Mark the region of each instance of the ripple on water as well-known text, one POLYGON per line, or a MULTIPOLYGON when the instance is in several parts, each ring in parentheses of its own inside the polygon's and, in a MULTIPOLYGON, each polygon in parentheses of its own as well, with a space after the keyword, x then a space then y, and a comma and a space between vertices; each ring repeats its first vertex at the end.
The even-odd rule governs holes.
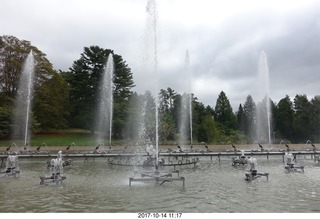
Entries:
POLYGON ((311 160, 300 160, 301 164, 305 166, 305 173, 285 173, 283 164, 281 159, 264 160, 258 159, 258 171, 270 173, 268 182, 264 177, 252 182, 245 181, 245 167, 233 168, 229 159, 222 160, 220 165, 216 160, 200 163, 195 167, 182 167, 179 174, 187 179, 183 188, 180 182, 165 183, 157 186, 154 182, 135 182, 130 188, 129 183, 129 177, 133 176, 134 168, 108 166, 103 159, 85 162, 80 159, 75 159, 71 167, 65 167, 65 173, 67 177, 62 186, 39 186, 39 176, 46 173, 46 160, 31 161, 25 160, 21 163, 21 173, 18 178, 10 179, 0 179, 0 192, 3 196, 0 200, 0 212, 110 212, 204 212, 208 213, 215 212, 319 212, 320 199, 318 199, 320 192, 320 168, 315 166, 311 160))

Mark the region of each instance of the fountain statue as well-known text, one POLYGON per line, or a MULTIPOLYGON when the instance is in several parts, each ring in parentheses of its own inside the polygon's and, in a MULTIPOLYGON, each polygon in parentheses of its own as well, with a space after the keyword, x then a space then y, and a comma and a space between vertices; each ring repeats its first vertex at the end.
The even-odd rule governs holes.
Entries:
POLYGON ((245 155, 245 154, 244 150, 241 150, 241 155, 238 157, 232 157, 232 166, 238 166, 242 165, 243 166, 247 164, 248 163, 248 159, 245 155))
POLYGON ((51 160, 50 163, 50 167, 49 165, 51 175, 47 176, 40 176, 40 185, 48 185, 52 183, 52 184, 61 185, 63 180, 67 179, 63 172, 63 160, 62 151, 59 151, 57 155, 57 158, 51 160))
POLYGON ((19 164, 17 152, 13 152, 13 154, 9 155, 8 156, 6 160, 6 170, 4 172, 0 172, 0 178, 7 177, 14 177, 18 175, 20 173, 19 164))
POLYGON ((256 168, 257 162, 256 158, 250 157, 249 157, 247 161, 248 163, 249 169, 245 174, 246 178, 244 179, 247 181, 251 181, 261 177, 262 176, 266 176, 267 180, 268 180, 269 173, 264 173, 258 172, 256 168))
POLYGON ((295 158, 293 154, 289 152, 286 152, 285 155, 285 162, 286 160, 285 170, 289 171, 287 172, 302 170, 300 171, 304 172, 304 166, 302 166, 296 165, 295 160, 295 158))

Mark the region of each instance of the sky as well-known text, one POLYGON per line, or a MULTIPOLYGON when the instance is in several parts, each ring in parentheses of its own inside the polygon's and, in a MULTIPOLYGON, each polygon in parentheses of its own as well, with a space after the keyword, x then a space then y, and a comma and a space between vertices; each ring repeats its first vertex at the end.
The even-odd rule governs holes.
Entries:
POLYGON ((0 10, 0 35, 12 35, 22 40, 28 40, 45 54, 56 70, 68 71, 74 61, 79 59, 84 47, 95 45, 107 49, 111 49, 123 58, 131 69, 136 87, 132 90, 142 94, 150 88, 150 79, 156 78, 159 89, 171 88, 181 94, 186 91, 185 75, 187 50, 189 55, 189 70, 191 74, 191 90, 199 101, 214 108, 220 91, 225 92, 234 111, 238 110, 239 104, 243 105, 248 95, 252 96, 256 103, 262 100, 261 93, 269 94, 270 98, 276 103, 287 95, 292 99, 297 95, 307 95, 309 100, 320 93, 320 2, 315 0, 219 0, 156 0, 157 16, 157 76, 148 76, 145 69, 147 20, 146 7, 149 0, 2 0, 0 10), (265 85, 265 80, 260 80, 259 74, 261 70, 260 59, 262 53, 266 54, 266 64, 263 71, 268 73, 269 85, 265 85))

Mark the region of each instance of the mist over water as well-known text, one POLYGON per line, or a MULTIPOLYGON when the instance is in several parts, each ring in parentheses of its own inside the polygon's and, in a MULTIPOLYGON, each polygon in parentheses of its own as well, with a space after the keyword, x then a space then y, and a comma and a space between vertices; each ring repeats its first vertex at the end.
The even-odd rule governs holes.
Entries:
POLYGON ((24 139, 24 146, 29 145, 31 132, 30 132, 32 113, 32 105, 34 84, 35 63, 34 56, 31 50, 24 63, 18 87, 16 100, 15 101, 15 108, 13 122, 14 126, 13 135, 12 137, 15 139, 24 139))

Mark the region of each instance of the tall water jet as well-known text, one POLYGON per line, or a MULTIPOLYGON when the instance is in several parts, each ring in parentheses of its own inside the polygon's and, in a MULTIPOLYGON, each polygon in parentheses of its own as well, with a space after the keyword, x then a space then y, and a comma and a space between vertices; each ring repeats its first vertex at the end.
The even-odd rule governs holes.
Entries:
POLYGON ((259 84, 259 90, 260 98, 264 96, 263 100, 257 108, 257 138, 260 142, 267 141, 270 146, 272 142, 271 137, 271 107, 269 93, 269 73, 267 57, 266 53, 262 50, 260 54, 259 65, 259 81, 258 86, 259 84))
POLYGON ((190 144, 191 146, 193 141, 192 136, 192 110, 191 89, 191 79, 190 62, 189 53, 190 52, 186 51, 185 61, 184 82, 183 90, 185 91, 185 92, 182 96, 181 102, 179 124, 179 141, 178 139, 179 145, 181 145, 186 144, 188 137, 188 132, 189 130, 190 144))
POLYGON ((158 111, 159 107, 158 84, 158 62, 157 57, 158 59, 157 50, 157 31, 158 15, 156 3, 154 0, 149 0, 147 4, 146 11, 147 12, 149 25, 148 28, 150 32, 151 36, 152 43, 151 44, 153 45, 151 49, 152 50, 150 55, 153 60, 153 72, 155 80, 155 90, 154 88, 155 95, 154 93, 155 99, 155 147, 157 153, 156 154, 156 169, 158 166, 158 154, 159 148, 158 150, 159 140, 159 115, 158 111))
MULTIPOLYGON (((157 183, 163 184, 165 182, 178 181, 182 181, 184 187, 185 183, 185 178, 181 177, 173 178, 173 172, 161 172, 159 169, 159 113, 158 77, 158 65, 157 44, 158 46, 157 37, 157 24, 158 14, 156 4, 154 0, 149 0, 146 7, 147 15, 147 34, 149 34, 150 40, 145 43, 146 44, 151 42, 151 49, 145 52, 151 52, 145 57, 151 59, 151 64, 146 66, 151 68, 148 73, 152 73, 152 77, 155 82, 154 89, 154 100, 151 96, 151 93, 146 92, 144 103, 145 109, 143 112, 144 116, 143 123, 139 127, 144 133, 139 132, 139 136, 144 135, 147 141, 150 140, 150 142, 155 139, 155 149, 153 145, 147 145, 145 152, 147 152, 148 156, 147 160, 144 160, 143 164, 148 166, 149 165, 155 165, 155 172, 149 172, 141 173, 140 177, 129 177, 129 184, 131 187, 131 183, 135 181, 154 181, 157 183), (150 116, 148 110, 154 110, 154 116, 150 116), (155 116, 155 120, 150 119, 155 116), (155 125, 153 127, 153 121, 154 121, 155 125), (151 130, 152 133, 147 134, 151 130), (148 125, 152 125, 152 127, 148 125)), ((162 165, 165 160, 161 160, 162 165)))
POLYGON ((158 148, 158 116, 159 118, 158 109, 159 102, 158 91, 158 79, 157 40, 157 14, 156 3, 152 0, 148 0, 146 7, 146 24, 143 43, 142 66, 142 70, 144 73, 144 80, 148 83, 143 83, 147 87, 144 95, 133 95, 130 100, 130 107, 132 110, 132 115, 128 120, 126 130, 126 135, 134 140, 134 145, 139 146, 134 149, 139 150, 148 145, 152 144, 158 148))
POLYGON ((27 57, 23 66, 22 72, 19 83, 17 93, 17 97, 15 103, 14 125, 13 136, 15 138, 24 138, 24 144, 25 146, 29 145, 30 139, 30 121, 32 108, 33 92, 33 86, 35 67, 35 63, 34 56, 31 50, 27 57))
POLYGON ((187 50, 186 55, 186 60, 185 58, 186 67, 186 71, 187 79, 188 89, 189 97, 188 95, 189 112, 189 118, 190 136, 190 142, 191 146, 193 144, 192 127, 193 123, 192 125, 192 92, 191 77, 191 73, 190 62, 189 53, 187 50))
POLYGON ((112 137, 112 129, 113 107, 113 83, 114 65, 113 56, 111 52, 108 57, 105 69, 102 76, 102 80, 100 82, 99 102, 98 105, 98 115, 96 118, 96 124, 97 140, 96 138, 97 144, 103 144, 104 140, 105 133, 108 133, 109 141, 109 145, 111 145, 112 137))

